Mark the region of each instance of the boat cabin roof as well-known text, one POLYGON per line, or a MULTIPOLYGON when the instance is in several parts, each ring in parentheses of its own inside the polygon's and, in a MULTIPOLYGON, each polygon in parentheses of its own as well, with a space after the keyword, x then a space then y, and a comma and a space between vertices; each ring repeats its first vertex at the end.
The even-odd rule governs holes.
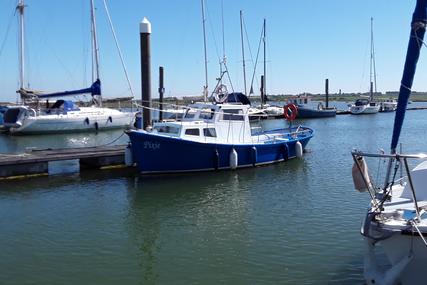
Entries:
POLYGON ((80 110, 77 105, 73 102, 69 100, 65 100, 59 99, 61 100, 57 100, 49 109, 62 109, 65 111, 76 111, 80 110))
MULTIPOLYGON (((424 161, 413 169, 411 172, 412 184, 413 185, 417 200, 421 201, 422 200, 426 201, 427 199, 427 188, 424 186, 427 185, 427 161, 424 161)), ((405 187, 401 196, 401 198, 413 199, 411 188, 410 184, 408 182, 405 186, 405 187)))
POLYGON ((199 103, 190 104, 187 109, 182 119, 183 122, 188 121, 209 121, 213 122, 218 119, 221 118, 225 120, 229 117, 235 116, 237 118, 229 118, 229 120, 237 120, 244 121, 244 115, 248 114, 249 105, 237 104, 228 104, 230 103, 220 104, 197 102, 199 103))
POLYGON ((310 102, 312 97, 304 94, 305 95, 300 95, 290 96, 287 101, 289 103, 290 103, 298 105, 302 105, 307 104, 310 102))
POLYGON ((358 99, 355 101, 355 105, 358 106, 368 105, 370 103, 369 99, 364 98, 362 99, 358 99))
POLYGON ((159 135, 178 137, 195 141, 214 142, 232 142, 237 143, 246 142, 251 140, 251 131, 248 114, 249 105, 224 103, 220 104, 202 102, 189 105, 181 120, 177 121, 167 121, 157 122, 153 124, 153 132, 159 135))

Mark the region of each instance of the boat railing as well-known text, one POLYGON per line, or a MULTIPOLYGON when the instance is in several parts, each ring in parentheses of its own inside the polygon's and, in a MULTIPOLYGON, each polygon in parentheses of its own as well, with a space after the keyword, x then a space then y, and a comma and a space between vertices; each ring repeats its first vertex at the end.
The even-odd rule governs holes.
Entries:
POLYGON ((395 154, 375 153, 369 153, 356 150, 353 150, 351 153, 353 157, 355 156, 370 157, 385 158, 404 159, 427 159, 427 154, 422 153, 416 154, 401 154, 397 153, 395 154))
POLYGON ((282 133, 274 133, 274 130, 272 130, 272 133, 263 134, 267 137, 267 141, 274 142, 278 142, 289 141, 291 137, 291 139, 295 139, 299 136, 304 136, 311 133, 311 130, 307 128, 302 128, 304 127, 300 126, 294 131, 291 131, 284 134, 282 133))
POLYGON ((28 108, 27 112, 28 110, 28 115, 34 117, 37 115, 37 111, 36 110, 32 108, 28 108))
POLYGON ((360 191, 368 190, 371 197, 372 203, 378 211, 382 211, 382 206, 390 197, 394 185, 406 183, 409 187, 416 212, 418 220, 420 219, 420 209, 418 206, 418 202, 409 164, 408 159, 419 160, 427 160, 427 154, 423 153, 413 154, 401 154, 403 153, 387 154, 382 152, 378 153, 368 153, 356 150, 351 151, 354 162, 353 171, 353 179, 356 189, 360 191), (376 184, 369 172, 364 158, 375 158, 379 159, 378 169, 377 172, 379 172, 381 161, 385 162, 388 161, 387 168, 384 179, 385 183, 381 186, 376 184), (400 170, 400 175, 398 175, 400 170))
POLYGON ((311 129, 305 128, 300 125, 301 126, 298 126, 295 132, 290 132, 290 135, 294 138, 311 133, 312 131, 311 129))

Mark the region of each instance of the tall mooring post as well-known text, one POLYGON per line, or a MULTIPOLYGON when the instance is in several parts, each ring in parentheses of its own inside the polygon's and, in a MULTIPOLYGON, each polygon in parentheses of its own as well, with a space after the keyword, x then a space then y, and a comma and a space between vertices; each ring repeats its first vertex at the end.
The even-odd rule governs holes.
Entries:
POLYGON ((140 38, 141 60, 141 91, 143 111, 143 129, 146 129, 151 123, 151 60, 150 40, 151 30, 151 23, 144 17, 143 21, 140 24, 140 38))
POLYGON ((159 68, 159 90, 158 88, 159 96, 159 121, 162 121, 163 119, 163 100, 165 88, 164 87, 164 69, 161 65, 159 68))
POLYGON ((326 79, 325 82, 325 92, 326 108, 330 107, 329 106, 329 79, 326 79))

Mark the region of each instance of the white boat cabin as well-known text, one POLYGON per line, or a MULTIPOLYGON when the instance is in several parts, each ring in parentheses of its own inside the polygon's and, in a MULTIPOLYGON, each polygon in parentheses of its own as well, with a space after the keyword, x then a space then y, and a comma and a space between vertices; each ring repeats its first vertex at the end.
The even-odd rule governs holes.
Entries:
POLYGON ((251 136, 251 129, 248 114, 249 105, 230 104, 194 103, 189 106, 181 121, 161 122, 157 122, 153 124, 152 132, 162 135, 178 137, 184 139, 203 142, 222 143, 249 143, 252 141, 251 136))
POLYGON ((305 95, 298 95, 290 96, 287 101, 288 104, 294 104, 298 106, 303 106, 307 105, 311 103, 312 97, 304 94, 305 95))

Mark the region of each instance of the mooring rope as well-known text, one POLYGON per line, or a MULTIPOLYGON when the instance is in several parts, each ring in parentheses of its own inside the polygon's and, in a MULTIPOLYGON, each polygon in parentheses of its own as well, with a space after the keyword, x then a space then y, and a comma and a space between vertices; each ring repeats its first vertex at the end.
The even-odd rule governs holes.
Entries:
MULTIPOLYGON (((236 114, 224 112, 224 113, 219 112, 211 111, 212 114, 222 114, 226 113, 229 116, 242 116, 246 115, 249 117, 261 117, 259 116, 264 114, 252 114, 254 115, 249 114, 249 108, 248 108, 246 113, 240 114, 236 114)), ((135 102, 132 103, 138 108, 140 108, 155 111, 164 112, 168 112, 168 110, 161 110, 156 108, 144 106, 139 104, 135 102)), ((177 105, 171 104, 169 105, 174 106, 180 108, 184 110, 198 110, 198 108, 193 108, 188 106, 177 105)), ((165 104, 169 104, 167 103, 162 103, 165 104)))
POLYGON ((418 233, 420 237, 424 243, 424 244, 427 248, 427 242, 422 233, 416 224, 416 223, 413 219, 409 221, 410 223, 415 229, 418 233))

